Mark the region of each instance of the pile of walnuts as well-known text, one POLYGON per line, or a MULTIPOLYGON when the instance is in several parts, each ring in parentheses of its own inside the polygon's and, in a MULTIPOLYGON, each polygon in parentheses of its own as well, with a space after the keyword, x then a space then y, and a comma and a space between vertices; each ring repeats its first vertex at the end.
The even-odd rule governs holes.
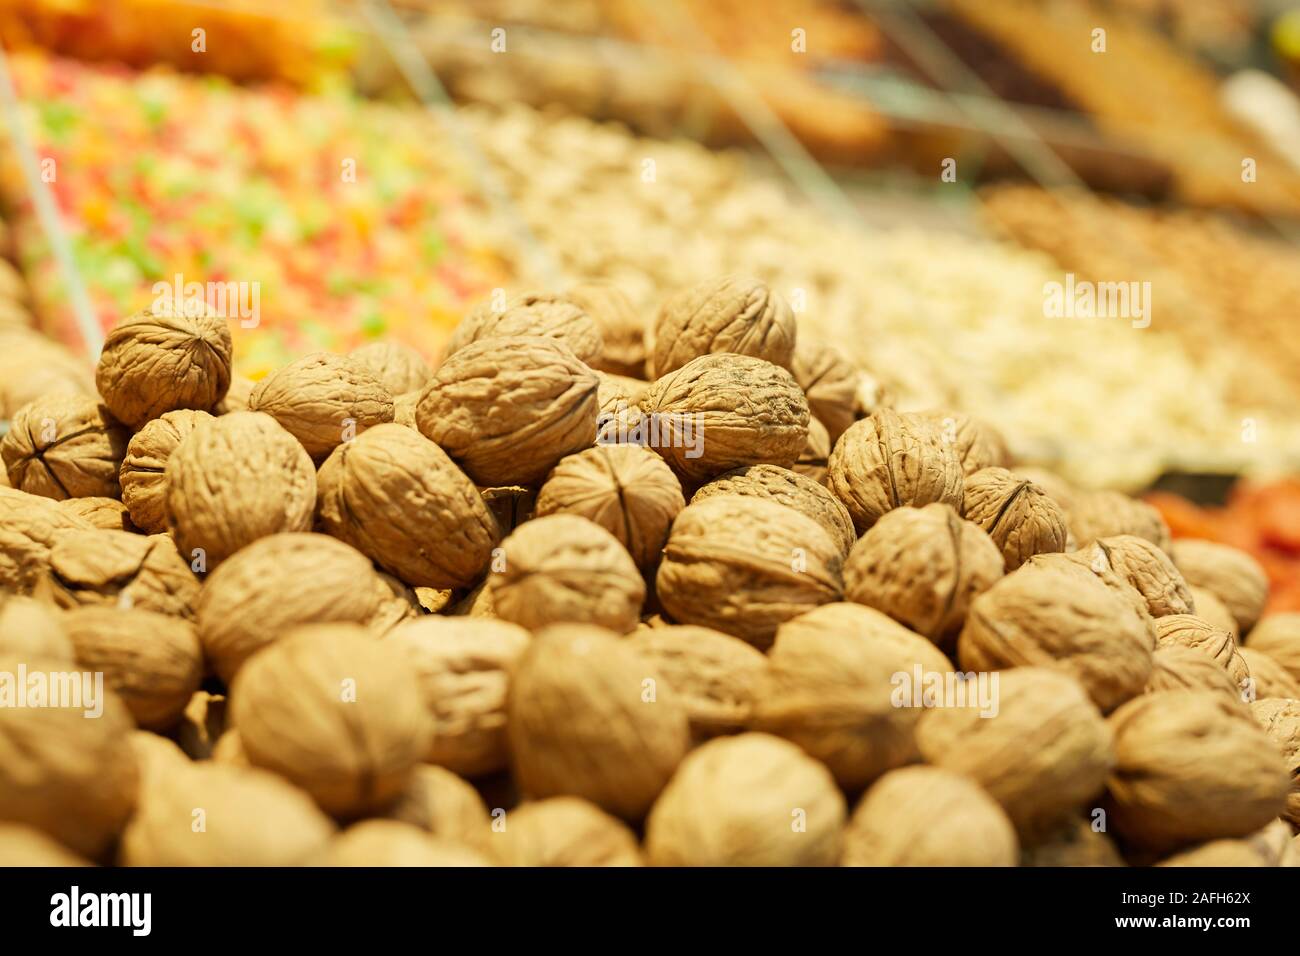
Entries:
POLYGON ((1300 798, 1300 616, 1262 617, 1268 582, 1250 557, 1217 544, 1177 541, 1147 504, 1016 467, 1001 435, 955 410, 902 411, 832 348, 799 335, 790 305, 764 283, 733 275, 675 293, 646 324, 617 289, 597 283, 485 305, 466 316, 436 369, 401 344, 375 343, 348 355, 311 354, 253 385, 233 375, 227 322, 202 307, 136 315, 111 332, 90 394, 41 394, 18 409, 0 445, 8 486, 0 489, 0 697, 14 692, 4 675, 100 674, 103 695, 0 707, 0 860, 33 864, 674 866, 1185 865, 1206 859, 1293 866, 1300 798))

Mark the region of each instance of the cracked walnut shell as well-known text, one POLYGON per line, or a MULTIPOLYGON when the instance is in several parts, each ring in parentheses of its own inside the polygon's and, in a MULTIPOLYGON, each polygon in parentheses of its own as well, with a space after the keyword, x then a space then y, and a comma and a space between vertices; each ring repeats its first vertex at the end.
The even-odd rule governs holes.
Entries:
POLYGON ((757 358, 726 353, 704 355, 657 379, 642 397, 641 410, 649 420, 650 444, 679 475, 698 483, 739 467, 767 463, 789 468, 798 460, 806 444, 810 415, 805 397, 791 375, 781 367, 757 358))
POLYGON ((1174 690, 1205 690, 1218 692, 1237 704, 1243 703, 1243 688, 1238 687, 1221 664, 1200 649, 1176 644, 1157 647, 1153 655, 1153 669, 1146 688, 1147 693, 1174 690))
POLYGON ((523 803, 506 815, 504 832, 494 836, 493 843, 503 865, 521 867, 641 867, 642 861, 636 836, 627 825, 586 800, 568 795, 523 803))
POLYGON ((1269 582, 1263 567, 1249 554, 1236 548, 1208 541, 1183 539, 1173 543, 1171 550, 1173 561, 1189 585, 1210 591, 1227 607, 1242 634, 1247 633, 1260 618, 1268 598, 1269 582))
POLYGON ((27 594, 42 581, 48 572, 50 553, 58 534, 65 530, 93 530, 93 526, 83 518, 63 511, 50 499, 9 488, 0 488, 0 588, 8 588, 27 594))
POLYGON ((952 444, 944 442, 939 428, 927 419, 882 408, 849 428, 835 445, 828 463, 828 486, 847 507, 859 534, 866 532, 885 512, 904 505, 919 507, 932 503, 946 503, 959 510, 962 505, 964 484, 961 463, 952 444))
POLYGON ((849 554, 844 567, 845 598, 881 611, 942 647, 951 648, 966 619, 970 603, 1003 575, 1003 558, 998 546, 974 523, 961 519, 950 506, 934 503, 919 509, 905 506, 888 512, 862 536, 849 554))
POLYGON ((569 622, 593 624, 624 634, 636 626, 645 597, 645 582, 628 552, 612 534, 590 520, 572 514, 553 514, 523 523, 501 545, 503 568, 488 575, 495 616, 532 630, 554 623, 569 622))
POLYGON ((317 473, 317 512, 323 531, 351 545, 409 585, 442 589, 468 587, 481 576, 499 539, 498 525, 476 487, 439 447, 414 430, 395 424, 380 424, 336 448, 317 473))
POLYGON ((415 412, 419 431, 449 454, 477 484, 485 486, 531 485, 541 480, 562 457, 591 446, 596 438, 598 377, 561 341, 535 336, 518 336, 473 343, 453 353, 436 372, 421 396, 415 412))
POLYGON ((543 292, 526 292, 505 303, 502 309, 496 309, 491 301, 482 303, 467 314, 452 332, 443 361, 443 365, 455 354, 470 345, 490 339, 525 337, 544 337, 563 343, 581 363, 594 367, 603 352, 603 340, 596 322, 577 302, 563 295, 543 292))
POLYGON ((168 525, 182 556, 193 556, 201 550, 209 570, 252 541, 278 532, 305 531, 311 527, 316 497, 315 469, 303 447, 271 417, 261 412, 234 412, 202 424, 176 448, 165 465, 166 509, 168 525))
POLYGON ((18 409, 0 444, 0 451, 10 484, 15 489, 58 500, 76 497, 120 497, 118 472, 127 448, 129 433, 93 398, 79 395, 57 394, 38 399, 18 409))
POLYGON ((166 412, 184 408, 210 410, 225 397, 231 382, 232 342, 227 320, 204 304, 191 300, 166 311, 143 311, 120 322, 108 333, 96 370, 96 386, 113 416, 135 429, 166 412))
POLYGON ((1013 571, 1035 554, 1062 552, 1066 549, 1068 531, 1065 514, 1057 503, 1033 483, 1020 478, 1003 468, 989 467, 965 476, 963 507, 965 518, 981 527, 1001 550, 1007 571, 1013 571))
POLYGON ((738 276, 726 276, 704 281, 679 291, 663 303, 654 326, 652 363, 654 375, 660 377, 685 366, 694 359, 708 354, 727 353, 749 356, 789 369, 797 340, 794 314, 781 296, 758 279, 738 276))
POLYGON ((376 425, 394 420, 394 397, 369 367, 354 359, 321 352, 302 358, 280 369, 258 383, 250 397, 249 410, 268 414, 300 442, 315 463, 321 461, 340 444, 376 425))
POLYGON ((177 410, 168 412, 144 425, 130 440, 119 472, 122 500, 136 526, 149 533, 160 533, 166 530, 165 493, 165 470, 168 459, 180 444, 201 424, 213 420, 207 412, 192 410, 177 410))
POLYGON ((763 650, 771 645, 779 625, 821 604, 839 600, 842 590, 840 547, 819 523, 775 501, 734 495, 720 495, 689 505, 676 518, 656 578, 656 592, 663 609, 678 623, 706 626, 740 638, 763 650))
POLYGON ((192 620, 201 585, 167 535, 144 536, 127 532, 95 529, 88 531, 71 530, 58 533, 50 550, 47 580, 52 601, 62 608, 103 605, 140 609, 192 620))
POLYGON ((819 523, 836 542, 842 555, 848 554, 856 539, 852 520, 846 508, 830 491, 809 477, 776 465, 759 464, 728 472, 702 486, 692 498, 692 504, 721 495, 732 495, 771 500, 795 510, 819 523))

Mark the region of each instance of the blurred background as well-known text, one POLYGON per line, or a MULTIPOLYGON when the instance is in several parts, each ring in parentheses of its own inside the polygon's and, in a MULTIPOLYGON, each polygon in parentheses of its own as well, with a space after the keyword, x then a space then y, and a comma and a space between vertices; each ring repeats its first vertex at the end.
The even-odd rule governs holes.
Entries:
POLYGON ((953 407, 998 424, 1021 462, 1048 467, 1081 485, 1150 492, 1177 533, 1215 538, 1254 550, 1273 574, 1275 602, 1300 609, 1300 99, 1300 3, 1286 0, 361 0, 0 0, 0 209, 0 419, 48 388, 83 388, 107 327, 157 298, 158 288, 194 281, 257 289, 256 316, 232 326, 238 374, 254 380, 299 355, 395 336, 434 360, 465 310, 493 294, 601 278, 618 283, 648 318, 674 288, 727 271, 757 275, 792 301, 804 334, 828 339, 874 376, 901 408, 953 407), (1148 284, 1149 325, 1120 316, 1062 318, 1045 308, 1046 288, 1067 282, 1148 284))

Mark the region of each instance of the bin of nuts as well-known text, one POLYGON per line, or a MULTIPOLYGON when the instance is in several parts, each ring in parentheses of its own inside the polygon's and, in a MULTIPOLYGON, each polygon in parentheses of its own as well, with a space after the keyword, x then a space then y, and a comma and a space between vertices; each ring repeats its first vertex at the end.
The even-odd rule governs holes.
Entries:
POLYGON ((1202 858, 1282 866, 1298 810, 1293 781, 1300 734, 1300 621, 1265 613, 1266 576, 1243 551, 1176 543, 1152 506, 1017 466, 1000 435, 958 409, 898 412, 826 345, 801 349, 794 315, 777 291, 750 277, 728 276, 664 294, 659 316, 638 316, 617 290, 533 293, 471 312, 439 367, 425 368, 401 347, 303 357, 230 404, 230 352, 219 317, 136 315, 113 331, 91 393, 32 395, 0 444, 8 486, 0 494, 0 862, 43 865, 848 866, 1180 865, 1202 858), (798 468, 812 442, 828 446, 821 475, 798 468), (614 377, 622 409, 613 429, 601 393, 614 377), (21 699, 36 685, 49 691, 39 707, 21 699))

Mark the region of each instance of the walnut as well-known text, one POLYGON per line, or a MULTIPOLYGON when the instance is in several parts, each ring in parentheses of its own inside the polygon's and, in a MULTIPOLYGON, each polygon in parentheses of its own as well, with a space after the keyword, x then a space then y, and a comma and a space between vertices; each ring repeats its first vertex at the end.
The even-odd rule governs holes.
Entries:
POLYGON ((1154 623, 1158 647, 1179 646, 1191 648, 1206 654, 1223 668, 1237 688, 1242 688, 1250 675, 1248 666, 1237 650, 1236 642, 1230 633, 1217 627, 1197 616, 1189 614, 1177 614, 1160 618, 1154 623))
POLYGON ((728 353, 750 356, 788 369, 791 365, 796 339, 795 318, 789 306, 781 296, 757 279, 738 276, 727 276, 704 281, 679 291, 663 303, 654 326, 652 363, 654 376, 661 377, 686 366, 693 360, 709 354, 728 353))
POLYGON ((444 357, 444 364, 455 354, 470 345, 489 339, 528 337, 545 337, 561 342, 582 364, 595 365, 603 351, 603 340, 596 322, 578 303, 566 296, 542 292, 527 292, 505 303, 504 309, 497 310, 490 301, 479 305, 469 312, 453 332, 444 357))
POLYGON ((1228 607, 1211 591, 1194 585, 1188 585, 1195 611, 1195 615, 1218 629, 1228 632, 1235 641, 1241 636, 1238 624, 1228 607))
MULTIPOLYGON (((1010 464, 1010 456, 1005 440, 999 432, 987 423, 967 415, 947 410, 930 410, 922 414, 938 426, 944 441, 954 446, 965 475, 969 477, 980 471, 991 468, 1006 469, 1010 464)), ((1019 476, 1021 480, 1029 480, 1019 476)))
POLYGON ((281 778, 263 770, 203 762, 150 779, 141 789, 139 808, 124 833, 120 850, 121 863, 128 866, 299 866, 324 849, 336 830, 332 822, 306 794, 281 778))
POLYGON ((1257 723, 1277 746, 1285 760, 1285 767, 1291 782, 1283 818, 1296 825, 1300 819, 1300 700, 1290 699, 1255 700, 1250 706, 1252 715, 1257 723))
POLYGON ((415 826, 394 820, 373 819, 354 824, 334 839, 317 859, 317 865, 331 867, 484 867, 494 865, 485 855, 469 846, 432 836, 415 826))
POLYGON ((135 525, 149 533, 159 533, 166 530, 165 495, 164 475, 167 462, 173 452, 201 423, 211 421, 213 417, 206 412, 193 410, 178 410, 165 413, 149 422, 130 439, 120 470, 121 495, 135 525))
POLYGON ((1250 674, 1255 698, 1289 698, 1300 699, 1300 680, 1293 676, 1271 655, 1257 648, 1253 645, 1237 649, 1239 654, 1245 662, 1250 674))
POLYGON ((505 539, 501 546, 503 568, 488 577, 495 615, 531 630, 553 623, 568 622, 589 623, 624 633, 635 627, 645 598, 645 583, 629 553, 612 534, 588 519, 568 514, 553 514, 524 523, 505 539))
POLYGON ((844 566, 845 598, 885 613, 944 648, 951 648, 965 621, 971 602, 1003 576, 1003 557, 997 545, 976 524, 961 519, 950 506, 934 503, 921 508, 901 507, 886 513, 854 546, 844 566))
POLYGON ((65 513, 79 516, 97 529, 123 531, 137 533, 141 530, 131 521, 128 510, 122 502, 112 498, 100 497, 66 498, 55 503, 65 513))
MULTIPOLYGON (((1266 653, 1285 669, 1295 680, 1300 681, 1300 613, 1276 613, 1263 617, 1252 629, 1248 637, 1248 649, 1266 653)), ((0 562, 0 584, 3 583, 3 564, 0 562)), ((0 561, 3 562, 3 552, 0 552, 0 561)), ((4 512, 0 507, 0 518, 4 512)), ((4 499, 0 496, 0 506, 4 499)))
POLYGON ((1248 836, 1283 811, 1290 782, 1277 749, 1244 708, 1232 705, 1215 692, 1188 690, 1143 695, 1120 708, 1108 720, 1114 735, 1116 762, 1107 784, 1110 824, 1125 841, 1150 852, 1168 852, 1203 840, 1248 836))
POLYGON ((95 394, 94 378, 84 361, 63 346, 30 329, 17 334, 7 333, 0 337, 0 419, 12 419, 18 410, 30 402, 59 393, 88 395, 95 394))
POLYGON ((73 662, 75 652, 64 626, 64 616, 47 603, 25 596, 6 593, 0 589, 0 657, 11 657, 25 659, 73 662))
POLYGON ((512 672, 507 704, 508 732, 516 780, 523 791, 536 798, 568 794, 582 797, 627 820, 640 820, 671 776, 690 745, 687 714, 668 691, 657 694, 658 677, 649 662, 611 632, 591 626, 567 625, 547 628, 536 634, 512 672))
POLYGON ((0 488, 0 587, 13 589, 21 593, 29 592, 43 580, 48 572, 50 551, 59 532, 71 529, 91 530, 92 526, 82 518, 62 511, 50 499, 13 489, 0 488))
POLYGON ((200 590, 200 584, 167 535, 144 536, 127 532, 95 530, 65 530, 56 536, 50 552, 47 580, 52 601, 63 608, 97 605, 114 605, 192 619, 200 590))
POLYGON ((535 514, 539 516, 561 513, 587 518, 612 534, 629 552, 639 568, 651 568, 658 562, 672 522, 685 505, 680 482, 660 457, 647 449, 636 445, 599 445, 562 459, 543 484, 536 499, 535 514))
POLYGON ((1020 849, 1013 825, 998 803, 968 778, 938 767, 916 766, 890 771, 871 786, 853 813, 846 832, 843 866, 1016 866, 1020 849))
POLYGON ((1153 656, 1153 669, 1146 687, 1146 693, 1174 690, 1204 690, 1220 692, 1227 699, 1239 704, 1243 701, 1243 691, 1228 674, 1223 665, 1202 650, 1193 647, 1172 643, 1157 648, 1153 656))
POLYGON ((200 593, 196 615, 199 634, 212 669, 228 685, 249 657, 293 627, 305 624, 350 623, 376 629, 375 622, 383 616, 385 602, 392 596, 367 559, 351 547, 324 534, 288 533, 265 537, 238 552, 210 574, 200 593))
POLYGON ((646 830, 645 851, 649 862, 656 866, 835 866, 841 856, 846 810, 844 798, 827 769, 788 741, 759 732, 708 741, 689 754, 650 812, 646 830))
POLYGON ((991 467, 967 474, 965 479, 964 512, 966 519, 980 526, 1000 549, 1008 571, 1013 571, 1035 554, 1061 552, 1066 549, 1067 530, 1066 517, 1060 506, 1040 488, 1000 467, 991 467))
POLYGON ((574 303, 592 318, 599 330, 603 345, 600 354, 588 362, 595 368, 616 375, 639 378, 646 373, 647 352, 645 343, 646 323, 636 312, 629 299, 614 285, 603 282, 586 282, 569 288, 564 297, 574 303))
POLYGON ((232 340, 226 319, 199 301, 180 303, 170 310, 140 312, 118 323, 108 334, 96 368, 96 385, 108 408, 116 418, 135 429, 168 411, 184 408, 210 410, 225 397, 231 382, 232 340))
POLYGON ((508 672, 529 642, 529 633, 521 627, 502 621, 439 617, 425 617, 401 624, 386 640, 406 653, 419 681, 435 730, 427 761, 471 777, 503 769, 508 763, 505 702, 508 672))
POLYGON ((408 786, 386 815, 390 818, 414 825, 436 837, 453 841, 482 850, 488 850, 493 835, 488 810, 482 798, 472 785, 444 767, 422 764, 415 768, 408 786))
POLYGON ((859 406, 858 389, 868 378, 842 356, 837 349, 801 334, 797 340, 790 368, 797 382, 806 394, 812 416, 825 426, 831 447, 858 417, 859 406))
POLYGON ((500 536, 497 524, 475 486, 439 447, 415 431, 394 423, 375 426, 334 450, 317 473, 317 510, 323 530, 351 545, 408 584, 439 588, 468 587, 483 574, 500 536))
POLYGON ((840 547, 818 522, 775 501, 732 495, 720 495, 689 505, 676 518, 655 580, 659 604, 678 623, 706 626, 743 639, 762 650, 771 645, 779 625, 819 605, 838 600, 842 591, 840 547))
POLYGON ((630 636, 629 643, 637 652, 650 661, 667 685, 663 692, 677 697, 687 713, 693 738, 698 741, 723 734, 739 732, 747 726, 766 675, 767 660, 762 653, 739 639, 708 628, 688 625, 670 625, 661 627, 640 627, 630 636))
POLYGON ((1068 561, 1045 562, 1037 557, 1001 579, 973 600, 957 644, 958 660, 964 670, 984 671, 1031 665, 1056 668, 1077 677, 1097 706, 1106 713, 1143 690, 1150 676, 1155 637, 1146 613, 1109 587, 1085 567, 1068 561))
POLYGON ((0 867, 88 867, 91 863, 34 827, 0 821, 0 867))
POLYGON ((649 443, 680 475, 699 483, 740 466, 767 463, 790 467, 798 459, 806 443, 809 417, 807 401, 788 371, 757 358, 730 354, 709 354, 695 359, 653 382, 642 399, 641 409, 648 420, 642 424, 649 431, 649 443))
POLYGON ((728 472, 701 487, 692 498, 692 504, 721 495, 730 495, 771 500, 791 508, 820 524, 837 544, 841 555, 847 555, 856 540, 852 519, 844 506, 832 493, 812 479, 776 465, 758 464, 728 472))
POLYGON ((268 414, 300 442, 314 461, 321 462, 337 446, 373 426, 394 420, 393 396, 371 369, 357 360, 322 352, 304 357, 273 373, 257 384, 250 397, 249 410, 268 414))
POLYGON ((1113 841, 1105 832, 1094 828, 1093 823, 1073 817, 1022 848, 1020 865, 1026 867, 1121 867, 1126 864, 1113 841))
POLYGON ((1115 491, 1097 490, 1090 491, 1076 490, 1071 494, 1067 509, 1071 530, 1078 546, 1082 547, 1098 539, 1126 535, 1140 536, 1168 552, 1171 542, 1170 531, 1159 511, 1151 505, 1115 491))
POLYGON ((768 678, 756 702, 751 727, 791 740, 830 769, 839 785, 849 791, 859 789, 887 771, 918 759, 914 733, 922 708, 898 705, 896 674, 912 675, 918 667, 924 672, 951 673, 951 664, 930 642, 877 611, 857 604, 838 603, 822 606, 781 625, 769 655, 768 678))
POLYGON ((394 423, 419 431, 416 420, 416 409, 422 389, 395 395, 394 400, 394 423))
POLYGON ((592 445, 596 436, 598 379, 563 342, 535 336, 518 336, 473 343, 457 351, 438 369, 422 394, 415 413, 419 430, 454 458, 477 484, 491 486, 530 485, 540 481, 561 458, 592 445))
POLYGON ((209 570, 244 546, 272 533, 309 530, 316 500, 315 470, 304 448, 270 416, 256 412, 234 412, 203 424, 181 443, 167 460, 164 473, 167 524, 182 555, 194 558, 200 551, 209 570))
POLYGON ((237 411, 249 411, 249 402, 252 392, 256 385, 254 381, 242 375, 232 374, 229 388, 224 398, 212 408, 212 415, 222 415, 237 411))
POLYGON ((372 639, 360 626, 344 624, 319 624, 295 628, 250 659, 231 685, 232 720, 250 764, 274 771, 307 791, 325 811, 339 819, 361 817, 387 806, 402 794, 416 765, 428 751, 432 731, 418 682, 399 650, 372 639))
POLYGON ((521 867, 633 867, 642 865, 637 839, 627 825, 586 800, 574 797, 561 796, 525 803, 506 815, 504 832, 494 835, 493 845, 503 865, 521 867))
POLYGON ((961 509, 964 485, 962 469, 954 445, 944 442, 940 429, 927 419, 883 408, 850 427, 836 444, 828 463, 829 487, 846 505, 860 534, 866 531, 887 511, 906 505, 918 507, 937 502, 961 509))
POLYGON ((11 486, 16 489, 54 499, 95 496, 116 498, 120 496, 118 472, 126 451, 129 434, 95 399, 78 395, 55 394, 33 401, 18 410, 0 444, 0 452, 11 486))
POLYGON ((1147 540, 1132 534, 1098 539, 1077 553, 1077 559, 1100 571, 1108 566, 1127 581, 1141 596, 1152 618, 1193 613, 1193 599, 1187 583, 1167 553, 1147 540))
POLYGON ((347 357, 366 367, 376 376, 392 396, 421 391, 431 376, 431 371, 423 356, 414 348, 396 341, 376 341, 353 349, 347 357))
POLYGON ((820 483, 824 481, 828 474, 828 462, 832 444, 824 425, 815 417, 810 417, 808 438, 800 455, 793 466, 793 470, 820 483))
POLYGON ((975 707, 926 709, 916 728, 916 742, 924 761, 971 777, 993 796, 1008 814, 1022 838, 1029 842, 1051 830, 1101 792, 1112 762, 1112 734, 1082 685, 1068 674, 1037 667, 1019 667, 999 673, 996 714, 986 717, 975 707))
MULTIPOLYGON (((84 682, 71 682, 71 690, 90 690, 71 706, 0 706, 0 820, 34 826, 78 854, 97 859, 117 837, 135 807, 138 778, 137 762, 128 737, 134 726, 130 714, 118 696, 105 687, 102 694, 84 682)), ((16 676, 25 665, 27 693, 42 685, 52 692, 54 682, 67 673, 67 662, 47 662, 8 657, 0 659, 0 673, 16 676)))
POLYGON ((1268 597, 1269 583, 1263 567, 1247 553, 1239 549, 1209 541, 1193 540, 1180 540, 1172 544, 1173 560, 1189 584, 1210 591, 1222 601, 1232 615, 1241 633, 1247 633, 1260 618, 1268 597))

